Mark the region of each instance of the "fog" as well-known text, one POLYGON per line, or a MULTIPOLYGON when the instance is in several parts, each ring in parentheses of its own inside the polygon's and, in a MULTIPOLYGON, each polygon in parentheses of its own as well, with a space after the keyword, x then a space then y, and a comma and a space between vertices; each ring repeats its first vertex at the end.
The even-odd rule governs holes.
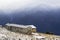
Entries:
POLYGON ((23 11, 28 10, 30 10, 38 7, 38 9, 48 9, 48 10, 56 8, 60 8, 60 0, 0 0, 0 10, 6 13, 10 13, 17 10, 23 11))

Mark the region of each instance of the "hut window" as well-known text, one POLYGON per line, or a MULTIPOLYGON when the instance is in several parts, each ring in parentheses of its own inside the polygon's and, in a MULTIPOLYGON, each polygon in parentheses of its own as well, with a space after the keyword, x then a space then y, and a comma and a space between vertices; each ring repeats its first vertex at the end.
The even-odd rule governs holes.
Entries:
POLYGON ((21 40, 20 38, 19 40, 21 40))
POLYGON ((12 26, 10 26, 10 30, 12 30, 12 26))
POLYGON ((19 28, 22 30, 24 28, 19 28))

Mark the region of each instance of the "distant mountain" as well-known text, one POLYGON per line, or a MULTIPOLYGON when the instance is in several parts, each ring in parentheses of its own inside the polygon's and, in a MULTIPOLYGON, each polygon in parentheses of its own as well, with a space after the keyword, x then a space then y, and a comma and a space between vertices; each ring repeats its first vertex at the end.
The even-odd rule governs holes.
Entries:
POLYGON ((40 32, 52 32, 58 35, 60 35, 60 30, 59 32, 60 28, 60 9, 50 10, 46 10, 40 11, 42 10, 37 10, 33 9, 35 10, 25 11, 21 11, 23 12, 18 11, 14 11, 13 13, 6 15, 8 14, 0 14, 0 24, 4 24, 8 22, 13 23, 22 24, 26 25, 24 24, 32 24, 36 26, 37 27, 37 31, 40 32))
POLYGON ((0 12, 0 25, 4 25, 6 23, 10 21, 8 20, 10 20, 8 16, 2 12, 0 12))

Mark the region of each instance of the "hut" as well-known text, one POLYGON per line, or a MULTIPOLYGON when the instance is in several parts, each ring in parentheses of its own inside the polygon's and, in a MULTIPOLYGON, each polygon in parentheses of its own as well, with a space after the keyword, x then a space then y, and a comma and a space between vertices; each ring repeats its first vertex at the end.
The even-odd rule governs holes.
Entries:
POLYGON ((7 23, 6 25, 5 23, 5 28, 7 28, 9 30, 22 33, 31 34, 32 32, 36 32, 36 27, 33 25, 25 25, 13 24, 7 23))

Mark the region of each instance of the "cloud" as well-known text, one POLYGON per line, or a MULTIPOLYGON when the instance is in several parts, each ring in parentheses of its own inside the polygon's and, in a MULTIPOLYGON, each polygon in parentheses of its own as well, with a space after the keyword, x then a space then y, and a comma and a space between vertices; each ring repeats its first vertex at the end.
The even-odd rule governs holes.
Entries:
POLYGON ((18 9, 22 10, 27 9, 31 9, 38 6, 40 7, 41 6, 44 8, 45 6, 46 9, 48 7, 55 8, 60 7, 60 0, 0 0, 0 10, 2 10, 6 12, 9 11, 13 11, 18 9), (48 6, 46 8, 45 5, 46 6, 48 6), (42 5, 44 5, 43 7, 42 5))
POLYGON ((26 0, 0 0, 0 9, 3 10, 15 10, 16 9, 25 7, 28 3, 30 1, 26 0))

